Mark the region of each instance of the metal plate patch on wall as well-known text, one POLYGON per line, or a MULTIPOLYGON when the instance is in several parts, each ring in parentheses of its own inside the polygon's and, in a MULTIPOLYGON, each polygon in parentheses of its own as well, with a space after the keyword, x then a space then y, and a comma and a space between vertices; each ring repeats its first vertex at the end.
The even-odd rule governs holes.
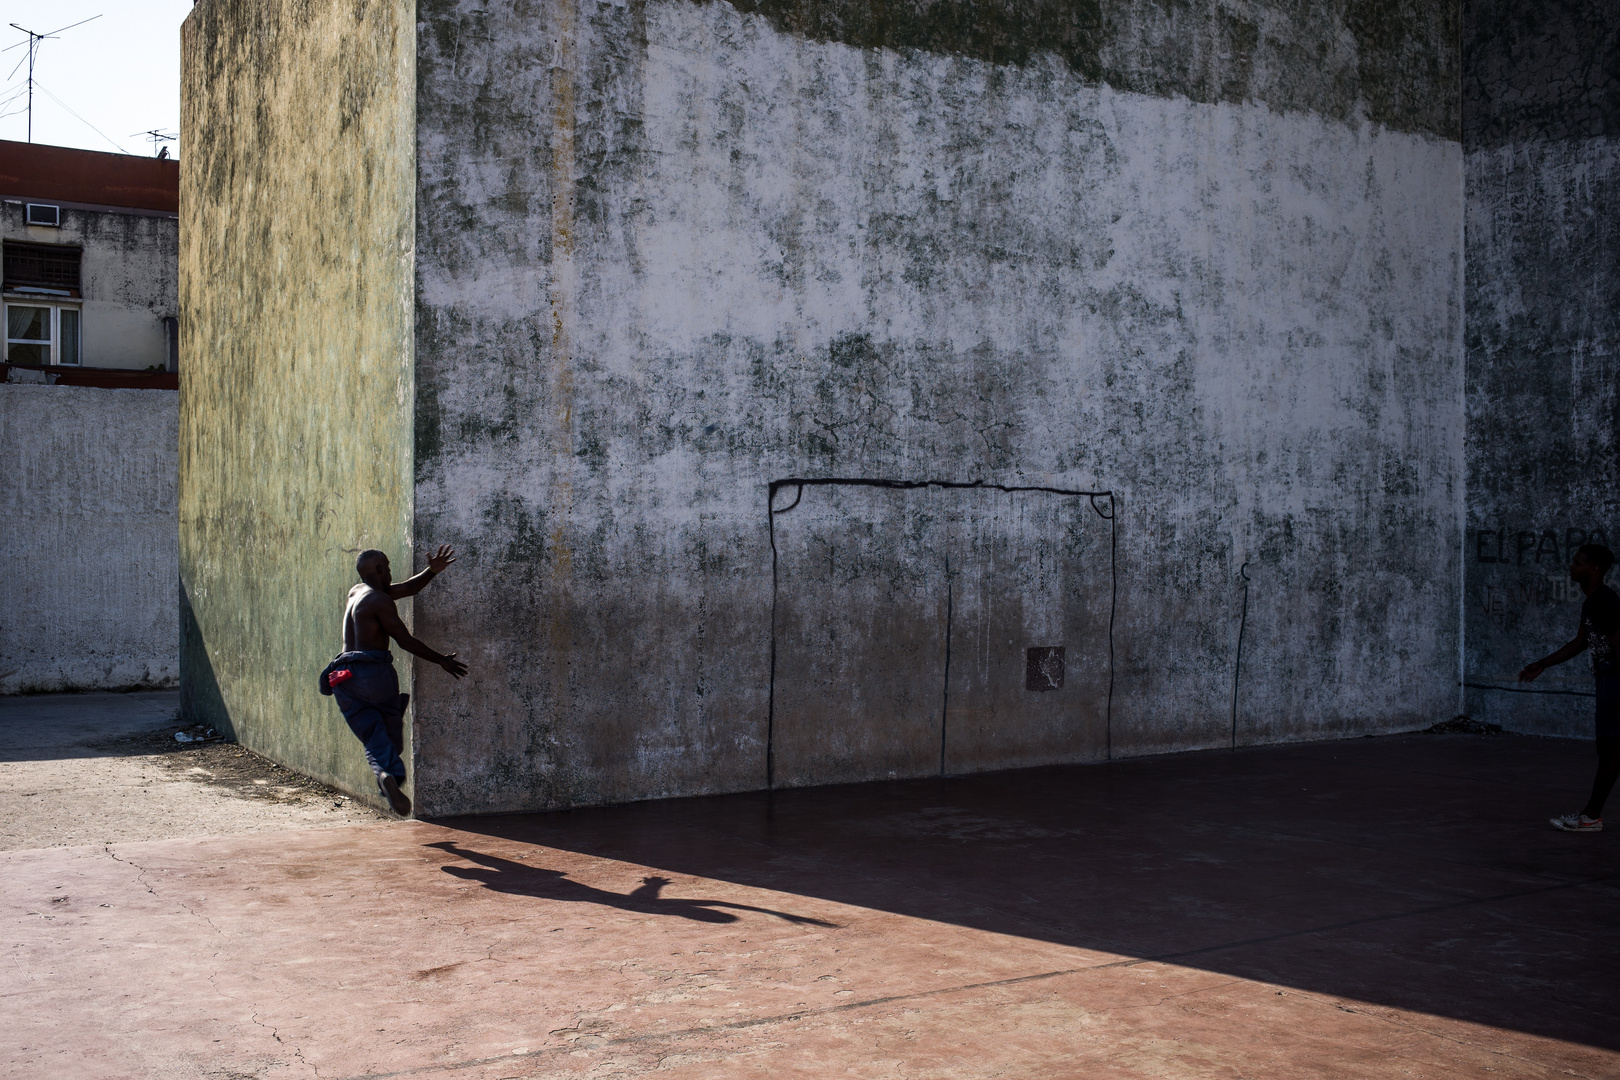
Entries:
POLYGON ((1030 691, 1048 691, 1063 687, 1065 668, 1065 646, 1029 647, 1026 656, 1026 689, 1030 691))

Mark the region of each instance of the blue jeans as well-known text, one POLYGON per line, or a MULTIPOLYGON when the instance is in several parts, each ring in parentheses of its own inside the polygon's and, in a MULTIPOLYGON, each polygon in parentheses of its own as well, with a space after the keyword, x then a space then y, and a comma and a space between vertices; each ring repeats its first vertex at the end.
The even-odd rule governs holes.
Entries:
POLYGON ((351 678, 332 687, 333 694, 350 728, 363 745, 367 760, 380 782, 386 774, 403 781, 407 771, 399 754, 403 744, 403 714, 409 697, 399 693, 398 679, 388 650, 344 653, 334 662, 337 667, 347 667, 354 673, 351 678))

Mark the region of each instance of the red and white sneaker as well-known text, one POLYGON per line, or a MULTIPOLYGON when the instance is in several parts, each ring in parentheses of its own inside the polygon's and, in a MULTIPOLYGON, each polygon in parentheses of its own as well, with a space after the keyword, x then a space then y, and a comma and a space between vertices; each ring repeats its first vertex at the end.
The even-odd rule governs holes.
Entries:
POLYGON ((1603 830, 1602 818, 1591 818, 1582 813, 1576 813, 1550 819, 1550 823, 1556 828, 1564 831, 1577 832, 1596 832, 1603 830))

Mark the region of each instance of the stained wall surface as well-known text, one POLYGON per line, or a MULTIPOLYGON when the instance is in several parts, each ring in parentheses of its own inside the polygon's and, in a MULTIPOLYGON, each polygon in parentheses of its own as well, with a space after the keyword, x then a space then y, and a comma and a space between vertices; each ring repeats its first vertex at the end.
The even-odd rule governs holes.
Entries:
POLYGON ((1463 42, 1467 195, 1468 588, 1465 605, 1470 713, 1513 730, 1590 736, 1593 704, 1589 661, 1585 656, 1547 672, 1531 688, 1516 685, 1517 670, 1575 636, 1582 595, 1567 578, 1568 559, 1582 542, 1620 543, 1620 255, 1620 30, 1620 10, 1611 4, 1558 0, 1530 4, 1470 0, 1463 42))
POLYGON ((412 364, 413 6, 406 3, 203 1, 188 16, 183 32, 181 327, 180 496, 183 710, 189 719, 211 722, 257 751, 355 792, 376 797, 369 771, 332 701, 316 693, 316 674, 341 647, 341 616, 357 550, 373 546, 389 550, 398 566, 410 562, 412 364))
POLYGON ((419 633, 474 665, 459 685, 426 671, 416 685, 419 811, 506 810, 763 786, 779 720, 807 783, 938 770, 931 718, 950 728, 941 631, 969 625, 955 609, 963 574, 1003 574, 989 552, 1054 550, 1068 569, 1031 566, 989 592, 981 692, 1000 716, 951 772, 1006 764, 1035 729, 1043 758, 1065 760, 1414 727, 1457 711, 1463 540, 1462 185, 1455 4, 1158 4, 953 7, 935 23, 878 3, 858 18, 817 3, 522 4, 425 0, 419 6, 415 544, 458 543, 463 563, 416 603, 419 633), (835 491, 781 514, 802 476, 1107 493, 1106 539, 1083 531, 1066 547, 1053 514, 957 500, 944 485, 907 490, 917 512, 835 491), (880 702, 908 734, 861 759, 828 655, 839 633, 861 642, 848 663, 888 680, 880 702), (1066 647, 1062 689, 1025 688, 1028 648, 1066 647), (880 598, 895 617, 863 620, 858 605, 880 598), (1090 637, 1101 610, 1110 616, 1107 649, 1090 637))
POLYGON ((176 570, 177 395, 171 391, 0 384, 0 444, 7 448, 7 464, 0 472, 0 515, 5 521, 6 572, 0 575, 0 694, 171 687, 178 682, 176 570))
POLYGON ((1107 755, 1113 521, 1108 497, 1047 490, 933 486, 905 488, 836 483, 779 487, 773 519, 773 666, 767 748, 771 784, 800 787, 833 776, 853 781, 1013 767, 1107 755))

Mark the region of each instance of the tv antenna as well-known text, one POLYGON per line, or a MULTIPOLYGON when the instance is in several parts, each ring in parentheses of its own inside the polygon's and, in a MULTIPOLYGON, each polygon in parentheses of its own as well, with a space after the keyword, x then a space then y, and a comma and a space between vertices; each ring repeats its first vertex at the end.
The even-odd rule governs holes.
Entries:
MULTIPOLYGON (((33 91, 35 83, 34 76, 35 63, 39 47, 43 41, 55 38, 63 32, 102 17, 98 15, 45 33, 39 33, 27 29, 14 22, 10 26, 28 35, 27 40, 7 47, 0 52, 27 45, 26 61, 28 69, 27 86, 27 141, 31 143, 33 91)), ((20 61, 10 74, 14 75, 24 61, 20 61)))
POLYGON ((131 137, 140 136, 145 138, 152 143, 155 158, 166 159, 170 157, 167 147, 160 144, 177 140, 177 134, 166 133, 159 129, 151 129, 141 132, 133 133, 131 137))

